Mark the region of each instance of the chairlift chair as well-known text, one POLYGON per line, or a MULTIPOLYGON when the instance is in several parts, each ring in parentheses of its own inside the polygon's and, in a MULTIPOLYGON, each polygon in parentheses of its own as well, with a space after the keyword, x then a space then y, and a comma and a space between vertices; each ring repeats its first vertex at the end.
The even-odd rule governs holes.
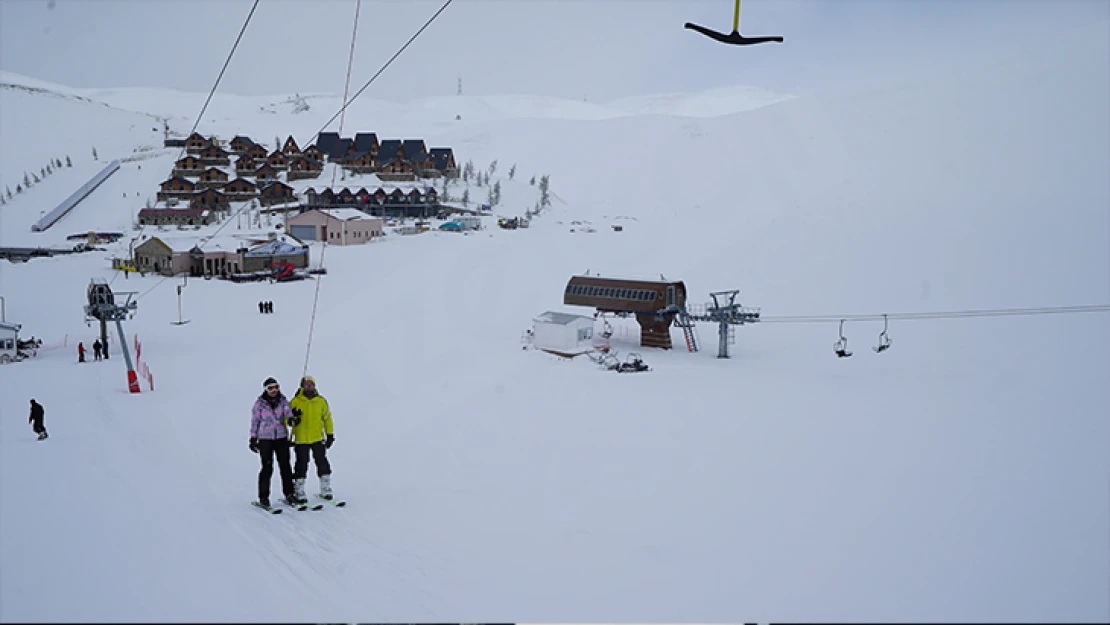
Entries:
POLYGON ((847 340, 843 333, 843 326, 846 321, 842 319, 840 322, 839 339, 834 345, 834 350, 837 356, 841 358, 852 356, 852 352, 847 351, 847 340))
POLYGON ((891 346, 892 340, 887 334, 888 324, 887 315, 883 314, 884 322, 884 329, 880 334, 878 344, 872 349, 877 353, 883 352, 891 346))

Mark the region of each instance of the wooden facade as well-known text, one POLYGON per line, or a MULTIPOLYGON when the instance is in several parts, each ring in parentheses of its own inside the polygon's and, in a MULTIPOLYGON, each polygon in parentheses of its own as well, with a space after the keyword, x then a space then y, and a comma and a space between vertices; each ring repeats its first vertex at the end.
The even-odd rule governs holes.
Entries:
POLYGON ((287 184, 277 181, 262 187, 259 193, 259 200, 262 205, 268 205, 293 202, 298 201, 293 188, 287 184))
POLYGON ((228 152, 216 145, 212 144, 200 151, 197 155, 203 165, 210 166, 230 166, 230 156, 228 152))
POLYGON ((208 188, 194 194, 191 199, 190 207, 194 208, 199 207, 204 207, 218 209, 227 209, 229 201, 226 195, 216 189, 208 188))
POLYGON ((223 186, 229 179, 229 175, 220 169, 212 167, 205 170, 199 177, 197 184, 197 189, 203 189, 223 186))
POLYGON ((571 278, 564 291, 564 304, 591 307, 600 312, 624 315, 634 314, 641 328, 641 346, 670 349, 672 345, 669 330, 678 308, 685 307, 687 291, 682 281, 665 281, 635 280, 579 275, 571 278))
POLYGON ((288 165, 288 158, 281 152, 276 150, 268 156, 265 162, 276 170, 281 171, 287 170, 288 165))
POLYGON ((236 174, 240 176, 248 175, 253 176, 259 165, 257 161, 245 155, 238 157, 235 166, 236 174))
POLYGON ((277 172, 273 167, 268 164, 262 164, 254 173, 254 177, 256 178, 257 184, 262 185, 266 182, 277 180, 277 172))
POLYGON ((290 135, 285 142, 281 150, 284 155, 288 157, 290 156, 299 155, 301 151, 293 137, 290 135))
POLYGON ((318 177, 321 173, 323 168, 323 163, 310 158, 300 156, 296 156, 289 159, 287 174, 287 180, 291 181, 299 179, 318 177))
POLYGON ((232 139, 229 145, 230 152, 235 155, 242 155, 248 151, 254 144, 253 140, 248 137, 240 135, 238 135, 232 139))
POLYGON ((265 147, 259 144, 253 144, 245 153, 245 155, 255 161, 265 161, 269 154, 265 147))
POLYGON ((172 176, 177 177, 182 177, 189 176, 193 177, 198 176, 204 172, 205 166, 200 159, 193 155, 189 155, 175 162, 174 168, 172 172, 172 176))
POLYGON ((197 154, 203 150, 211 144, 210 140, 204 137, 199 133, 195 132, 186 139, 185 144, 186 150, 188 154, 197 154))
POLYGON ((236 179, 224 185, 221 190, 223 194, 227 197, 229 201, 246 201, 257 197, 259 192, 256 184, 244 178, 236 178, 236 179))
POLYGON ((160 190, 157 194, 157 199, 163 201, 169 198, 189 198, 196 190, 196 184, 189 180, 181 177, 174 177, 160 184, 160 190))

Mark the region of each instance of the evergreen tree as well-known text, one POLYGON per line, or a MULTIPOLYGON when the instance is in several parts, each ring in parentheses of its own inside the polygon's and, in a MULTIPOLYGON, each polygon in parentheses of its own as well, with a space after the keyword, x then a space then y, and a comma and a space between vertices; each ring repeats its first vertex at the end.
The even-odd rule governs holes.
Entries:
POLYGON ((496 181, 492 189, 492 197, 491 206, 495 206, 500 204, 501 200, 501 188, 500 181, 496 181))
POLYGON ((535 186, 535 176, 533 175, 530 180, 529 183, 531 186, 535 186))
POLYGON ((94 159, 94 160, 98 160, 98 156, 96 148, 95 149, 95 145, 92 149, 92 155, 94 159))
MULTIPOLYGON (((489 166, 488 171, 488 175, 493 175, 496 170, 498 163, 497 159, 493 160, 489 166)), ((488 177, 487 179, 487 184, 488 182, 488 177)))
POLYGON ((469 202, 469 189, 464 189, 463 194, 461 200, 464 206, 467 206, 469 202))
POLYGON ((23 187, 19 184, 17 183, 16 191, 17 195, 18 193, 22 193, 23 189, 23 187))
POLYGON ((72 164, 69 156, 67 154, 66 159, 66 167, 72 167, 72 164))
POLYGON ((549 175, 543 175, 541 178, 539 187, 541 195, 540 202, 541 206, 550 206, 549 187, 549 175))
POLYGON ((31 182, 29 177, 27 173, 25 171, 24 173, 23 182, 23 186, 25 187, 29 187, 31 186, 31 182))
POLYGON ((516 169, 516 165, 514 163, 510 168, 508 172, 508 176, 509 180, 512 180, 515 174, 516 169))
POLYGON ((32 174, 32 178, 34 183, 36 183, 36 184, 40 182, 40 180, 38 176, 34 174, 32 174))

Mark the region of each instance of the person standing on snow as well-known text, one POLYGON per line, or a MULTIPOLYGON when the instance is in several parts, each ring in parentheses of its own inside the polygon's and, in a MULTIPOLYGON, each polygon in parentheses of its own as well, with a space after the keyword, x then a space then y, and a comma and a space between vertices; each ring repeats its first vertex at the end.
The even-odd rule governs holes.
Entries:
POLYGON ((38 435, 38 441, 48 438, 48 434, 44 426, 44 409, 42 405, 37 403, 35 399, 31 398, 30 403, 31 407, 30 412, 29 423, 32 424, 33 431, 38 435))
POLYGON ((293 433, 295 456, 294 477, 295 495, 301 503, 308 502, 304 491, 307 474, 310 453, 320 481, 320 497, 331 500, 333 495, 330 480, 331 468, 325 452, 334 444, 333 423, 328 402, 317 392, 315 380, 312 376, 305 376, 301 381, 301 386, 290 403, 293 415, 300 418, 299 423, 293 427, 293 433))
POLYGON ((274 456, 276 456, 282 483, 283 494, 287 503, 294 504, 294 490, 293 473, 290 462, 290 444, 286 425, 295 425, 299 420, 293 413, 287 400, 280 390, 280 386, 274 377, 265 379, 263 394, 255 401, 252 411, 249 448, 252 452, 260 454, 261 468, 258 477, 258 501, 263 507, 270 508, 269 496, 273 471, 274 456))
POLYGON ((84 347, 82 342, 79 342, 78 347, 78 352, 79 358, 78 362, 81 363, 85 362, 85 358, 86 348, 84 347))

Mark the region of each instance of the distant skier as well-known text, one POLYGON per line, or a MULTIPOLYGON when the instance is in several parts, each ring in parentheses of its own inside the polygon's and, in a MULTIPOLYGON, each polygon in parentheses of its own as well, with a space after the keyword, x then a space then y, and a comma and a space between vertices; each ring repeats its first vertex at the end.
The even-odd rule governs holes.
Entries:
POLYGON ((79 358, 78 362, 81 363, 85 362, 85 358, 86 348, 84 347, 82 342, 79 342, 78 347, 77 346, 79 358))
POLYGON ((331 500, 333 495, 330 480, 331 468, 325 452, 334 444, 333 423, 328 402, 317 392, 315 380, 312 376, 305 376, 301 381, 301 385, 290 404, 293 415, 301 419, 293 429, 295 457, 294 476, 295 495, 301 503, 307 502, 305 488, 310 453, 320 481, 320 497, 331 500))
POLYGON ((102 345, 99 339, 96 339, 93 344, 94 354, 94 361, 100 361, 102 356, 102 345))
POLYGON ((29 422, 32 426, 33 431, 38 435, 38 441, 48 438, 48 434, 44 424, 44 409, 42 405, 37 403, 35 399, 31 398, 30 403, 31 407, 30 412, 29 422))
POLYGON ((249 447, 252 452, 260 454, 261 468, 258 477, 258 491, 259 503, 266 508, 270 507, 269 499, 273 469, 274 456, 276 456, 282 483, 282 489, 286 502, 291 504, 295 501, 293 475, 290 461, 290 443, 288 436, 287 424, 294 425, 300 421, 294 415, 286 398, 280 391, 280 386, 275 378, 269 376, 263 384, 264 390, 254 403, 252 410, 249 447))
POLYGON ((260 314, 261 313, 265 313, 265 305, 263 301, 260 301, 258 305, 260 314))

